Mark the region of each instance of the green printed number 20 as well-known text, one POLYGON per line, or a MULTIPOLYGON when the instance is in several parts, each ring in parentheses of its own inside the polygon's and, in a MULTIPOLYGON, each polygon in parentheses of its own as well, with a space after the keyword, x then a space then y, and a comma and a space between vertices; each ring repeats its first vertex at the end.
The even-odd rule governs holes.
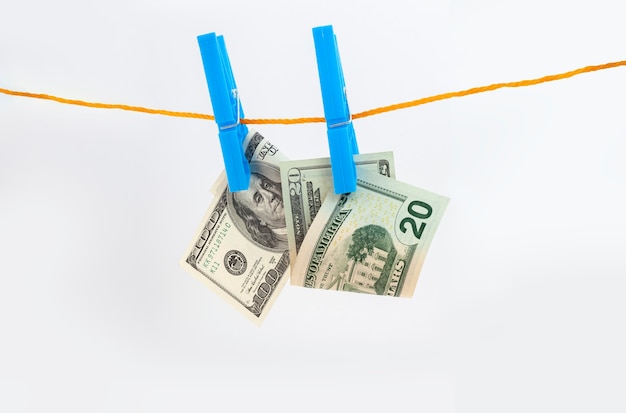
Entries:
POLYGON ((421 237, 426 227, 426 222, 420 222, 418 228, 418 222, 416 222, 416 218, 419 220, 424 220, 429 218, 432 214, 433 210, 431 206, 423 201, 414 200, 407 203, 403 204, 402 208, 398 215, 397 220, 400 219, 398 227, 402 234, 400 234, 396 231, 399 241, 406 245, 415 245, 421 237))

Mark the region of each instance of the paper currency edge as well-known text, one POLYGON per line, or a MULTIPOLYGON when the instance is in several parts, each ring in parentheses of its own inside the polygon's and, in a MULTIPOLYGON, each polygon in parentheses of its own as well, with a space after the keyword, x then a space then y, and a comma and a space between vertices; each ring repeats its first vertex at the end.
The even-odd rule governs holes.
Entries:
POLYGON ((441 221, 449 203, 450 198, 446 196, 438 195, 442 199, 437 213, 437 217, 433 218, 434 225, 430 226, 433 233, 431 240, 423 248, 423 253, 418 259, 413 261, 410 265, 408 271, 413 272, 415 271, 417 275, 414 279, 407 279, 408 283, 406 287, 410 293, 410 295, 400 297, 412 298, 418 281, 421 276, 422 269, 431 246, 436 237, 436 234, 439 228, 441 221))

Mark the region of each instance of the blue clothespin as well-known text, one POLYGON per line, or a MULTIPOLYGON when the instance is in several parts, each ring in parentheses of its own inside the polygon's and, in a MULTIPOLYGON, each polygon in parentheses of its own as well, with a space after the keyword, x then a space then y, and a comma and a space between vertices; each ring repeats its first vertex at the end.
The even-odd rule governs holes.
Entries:
POLYGON ((219 138, 222 151, 229 188, 231 192, 239 191, 248 189, 250 178, 250 166, 244 155, 243 142, 248 132, 248 127, 244 124, 240 123, 240 119, 244 117, 237 88, 232 71, 223 36, 217 36, 213 33, 197 36, 216 123, 219 129, 219 138))
POLYGON ((356 170, 353 155, 359 153, 356 138, 348 105, 343 73, 335 35, 331 25, 313 28, 313 34, 325 116, 326 120, 334 187, 336 194, 356 191, 356 170))

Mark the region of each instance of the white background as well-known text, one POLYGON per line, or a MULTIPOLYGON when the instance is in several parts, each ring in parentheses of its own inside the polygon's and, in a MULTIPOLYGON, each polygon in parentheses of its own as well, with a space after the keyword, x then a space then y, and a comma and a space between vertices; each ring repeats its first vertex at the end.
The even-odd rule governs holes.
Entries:
MULTIPOLYGON (((354 121, 361 153, 394 150, 398 179, 452 198, 436 235, 412 299, 395 299, 286 287, 262 327, 257 328, 178 266, 180 259, 212 198, 209 189, 223 167, 214 122, 72 106, 0 94, 0 410, 8 412, 393 411, 456 412, 625 411, 626 361, 624 354, 626 210, 626 68, 616 68, 534 87, 504 90, 451 100, 354 121)), ((360 1, 137 1, 0 0, 0 87, 93 101, 212 113, 195 36, 212 31, 224 34, 247 117, 323 116, 311 28, 332 23, 338 38, 352 112, 474 86, 532 78, 626 58, 623 1, 479 0, 360 1)), ((293 159, 328 156, 324 124, 297 126, 260 126, 256 128, 293 159)))

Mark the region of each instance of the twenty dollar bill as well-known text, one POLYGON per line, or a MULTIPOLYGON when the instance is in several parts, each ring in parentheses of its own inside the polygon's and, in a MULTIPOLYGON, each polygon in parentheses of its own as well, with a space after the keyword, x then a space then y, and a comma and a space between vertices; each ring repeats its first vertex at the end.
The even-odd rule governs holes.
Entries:
POLYGON ((246 159, 250 162, 251 177, 249 190, 232 193, 228 189, 225 177, 221 176, 214 188, 215 196, 181 262, 182 267, 204 283, 246 316, 258 324, 262 322, 289 276, 289 258, 279 165, 286 157, 272 144, 257 132, 250 130, 243 144, 246 159))
POLYGON ((356 192, 339 195, 329 193, 316 218, 309 230, 297 256, 292 273, 292 284, 312 288, 330 289, 400 297, 411 297, 427 252, 448 202, 448 198, 390 179, 362 171, 358 174, 356 192))
MULTIPOLYGON (((283 197, 285 204, 285 213, 288 235, 291 262, 294 263, 298 252, 308 230, 320 209, 329 191, 333 191, 333 183, 330 158, 285 161, 281 163, 281 181, 283 185, 283 197)), ((375 153, 354 155, 358 175, 361 171, 368 171, 395 179, 395 166, 392 152, 375 153)))

